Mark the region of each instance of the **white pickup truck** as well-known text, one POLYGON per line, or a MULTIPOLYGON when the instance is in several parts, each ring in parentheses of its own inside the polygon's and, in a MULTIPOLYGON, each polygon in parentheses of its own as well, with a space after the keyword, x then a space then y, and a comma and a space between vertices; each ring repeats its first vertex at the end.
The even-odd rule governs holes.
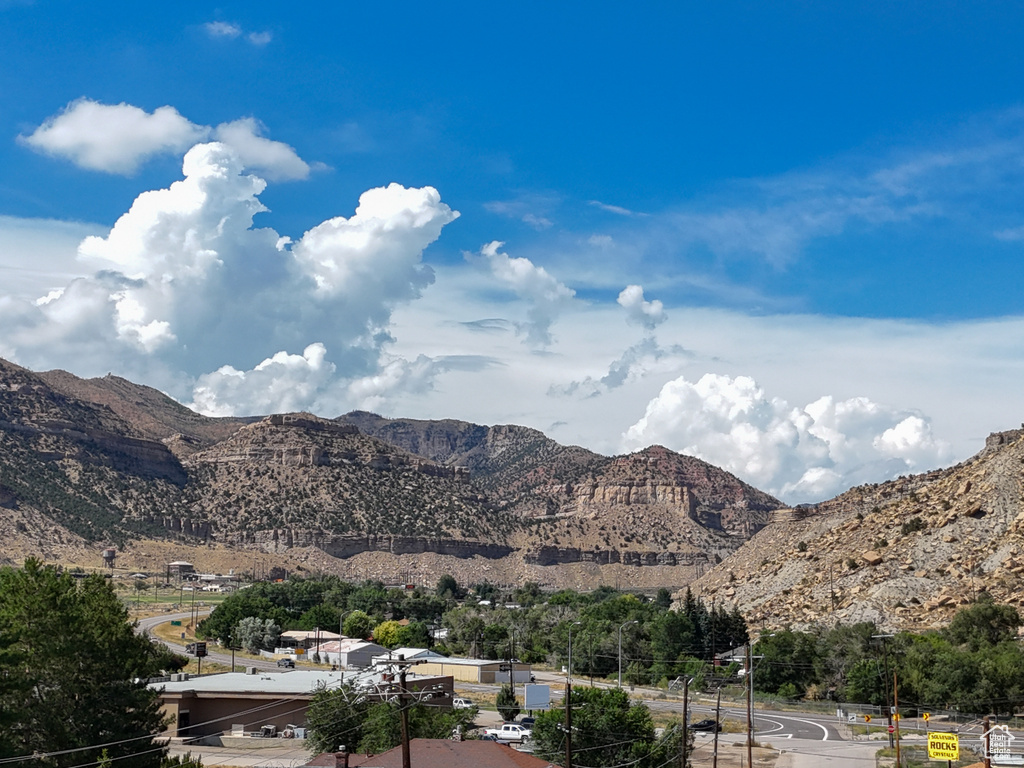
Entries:
POLYGON ((527 740, 531 737, 532 731, 529 729, 517 723, 504 723, 499 727, 486 729, 485 733, 501 741, 516 742, 521 742, 527 740))

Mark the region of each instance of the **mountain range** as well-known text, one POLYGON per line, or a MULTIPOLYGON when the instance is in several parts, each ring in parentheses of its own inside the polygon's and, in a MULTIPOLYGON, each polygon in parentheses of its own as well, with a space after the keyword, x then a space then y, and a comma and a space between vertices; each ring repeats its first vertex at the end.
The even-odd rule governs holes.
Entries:
POLYGON ((85 380, 63 371, 35 373, 0 359, 0 532, 3 558, 13 563, 30 554, 64 562, 98 561, 100 548, 116 544, 136 568, 161 569, 168 558, 186 558, 209 570, 274 562, 295 570, 428 583, 449 572, 464 583, 537 581, 551 587, 589 588, 604 583, 634 588, 689 587, 706 598, 737 606, 755 624, 804 626, 822 622, 873 620, 888 626, 932 626, 984 591, 1003 601, 1024 606, 1023 508, 1024 429, 994 433, 980 454, 951 468, 855 488, 820 504, 792 508, 706 462, 656 446, 614 458, 554 442, 538 431, 517 425, 486 426, 453 420, 394 419, 357 411, 330 420, 302 412, 246 418, 212 418, 197 414, 158 391, 112 375, 85 380))

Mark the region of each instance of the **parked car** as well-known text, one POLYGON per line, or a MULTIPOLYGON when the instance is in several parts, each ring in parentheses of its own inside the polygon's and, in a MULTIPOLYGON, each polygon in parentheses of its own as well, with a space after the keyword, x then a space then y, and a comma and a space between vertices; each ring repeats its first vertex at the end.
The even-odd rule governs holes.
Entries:
POLYGON ((721 725, 716 719, 705 719, 694 723, 689 726, 691 730, 712 732, 721 731, 721 725))
POLYGON ((505 723, 497 728, 486 729, 485 734, 493 736, 502 741, 517 742, 521 742, 529 739, 532 734, 531 730, 517 723, 505 723))
POLYGON ((452 704, 453 708, 458 709, 468 709, 476 706, 472 700, 468 698, 459 697, 455 697, 452 704))
POLYGON ((277 666, 285 668, 295 668, 295 660, 288 658, 277 659, 277 666))
POLYGON ((535 717, 531 716, 525 716, 519 719, 519 724, 532 730, 534 726, 535 722, 535 717))

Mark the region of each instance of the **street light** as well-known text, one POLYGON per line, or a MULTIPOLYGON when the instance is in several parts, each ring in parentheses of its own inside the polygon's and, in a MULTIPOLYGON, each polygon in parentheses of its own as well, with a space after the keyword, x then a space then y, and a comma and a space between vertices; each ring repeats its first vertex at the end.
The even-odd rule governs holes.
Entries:
POLYGON ((618 630, 618 682, 617 687, 621 689, 622 681, 622 631, 625 626, 632 624, 638 624, 639 620, 632 620, 623 623, 618 630))
POLYGON ((753 679, 754 671, 753 667, 754 657, 752 653, 752 645, 764 637, 774 637, 777 633, 773 633, 766 635, 759 635, 754 641, 748 641, 747 645, 746 660, 748 682, 747 701, 747 761, 749 765, 753 765, 752 760, 753 732, 753 704, 754 690, 753 679))
POLYGON ((569 625, 568 634, 568 659, 567 678, 568 686, 567 691, 571 691, 572 669, 572 627, 583 624, 581 621, 574 621, 569 625))

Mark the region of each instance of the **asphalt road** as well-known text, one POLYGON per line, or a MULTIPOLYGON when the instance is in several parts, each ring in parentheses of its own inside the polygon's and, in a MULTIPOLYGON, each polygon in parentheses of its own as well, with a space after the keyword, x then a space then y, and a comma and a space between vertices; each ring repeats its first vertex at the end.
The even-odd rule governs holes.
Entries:
MULTIPOLYGON (((162 643, 177 652, 185 654, 185 642, 179 643, 169 642, 152 635, 151 630, 156 626, 174 620, 188 619, 193 615, 188 612, 173 614, 165 614, 138 620, 138 631, 162 643)), ((230 667, 232 663, 232 654, 218 651, 216 644, 208 643, 208 653, 203 662, 215 662, 230 667)), ((236 666, 241 665, 257 668, 264 671, 279 671, 276 661, 264 660, 256 660, 249 658, 235 660, 236 666)), ((200 616, 208 615, 208 611, 200 616)))
MULTIPOLYGON (((754 735, 758 743, 779 750, 780 757, 775 768, 861 768, 874 763, 874 754, 883 745, 877 741, 851 741, 846 739, 839 728, 837 719, 831 715, 786 713, 754 709, 754 735)), ((647 690, 637 690, 645 704, 653 711, 682 713, 682 702, 675 699, 664 699, 646 696, 647 690)), ((267 754, 241 756, 234 750, 224 750, 224 756, 210 754, 212 766, 219 762, 240 765, 246 764, 246 756, 253 764, 266 763, 267 754)), ((537 682, 551 685, 552 699, 560 701, 564 694, 565 678, 557 673, 537 673, 537 682)), ((150 636, 152 627, 169 621, 189 618, 190 614, 167 614, 139 620, 138 630, 150 636)), ((689 709, 692 719, 714 716, 714 707, 703 703, 691 702, 689 709)), ((743 708, 723 707, 720 714, 722 719, 745 721, 746 712, 743 708)), ((245 659, 242 663, 264 670, 279 671, 274 661, 245 659)), ((283 766, 300 764, 298 755, 283 754, 274 756, 273 762, 283 766)), ((232 656, 211 649, 206 659, 230 666, 232 656)), ((493 693, 495 685, 458 685, 460 690, 493 693)), ((720 734, 720 739, 745 744, 745 733, 720 734)), ((706 742, 710 749, 712 734, 697 734, 698 745, 706 742)), ((174 650, 183 652, 184 644, 162 641, 174 650)), ((587 680, 573 680, 576 685, 586 684, 587 680)))

